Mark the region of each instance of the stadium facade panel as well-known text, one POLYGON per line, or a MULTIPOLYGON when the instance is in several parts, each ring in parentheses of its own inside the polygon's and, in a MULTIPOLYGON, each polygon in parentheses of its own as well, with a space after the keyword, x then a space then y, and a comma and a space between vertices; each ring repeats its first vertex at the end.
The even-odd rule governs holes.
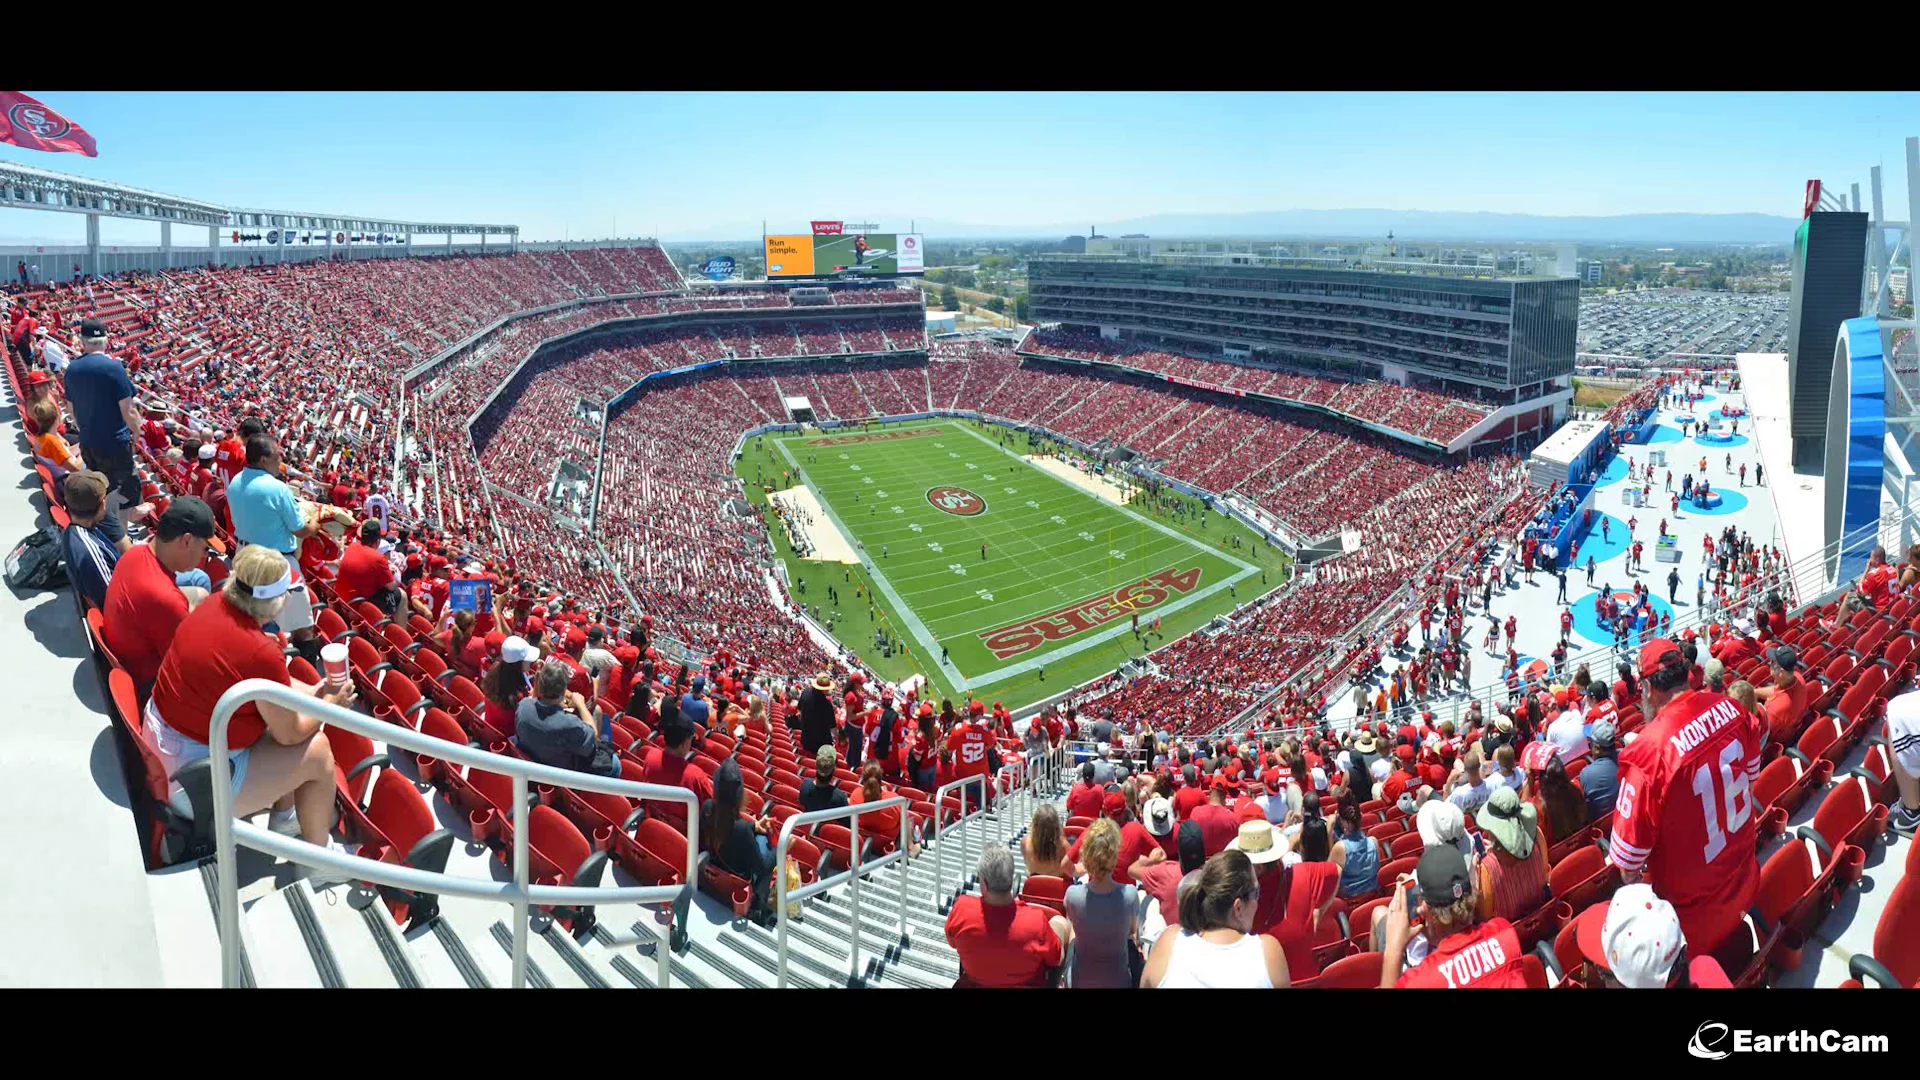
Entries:
POLYGON ((1545 384, 1572 376, 1578 316, 1578 280, 1573 278, 1453 277, 1373 270, 1326 269, 1242 256, 1199 258, 1187 256, 1042 256, 1030 263, 1029 280, 1035 320, 1083 327, 1110 336, 1154 338, 1231 358, 1258 356, 1365 377, 1382 377, 1494 403, 1509 403, 1537 396, 1545 384))

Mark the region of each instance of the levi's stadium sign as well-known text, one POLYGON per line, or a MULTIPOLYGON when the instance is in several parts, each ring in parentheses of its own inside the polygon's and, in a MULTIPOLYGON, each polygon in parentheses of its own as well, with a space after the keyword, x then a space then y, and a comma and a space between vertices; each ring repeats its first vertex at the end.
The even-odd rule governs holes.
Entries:
POLYGON ((824 235, 841 234, 843 231, 844 221, 829 221, 815 220, 811 222, 813 235, 824 235))

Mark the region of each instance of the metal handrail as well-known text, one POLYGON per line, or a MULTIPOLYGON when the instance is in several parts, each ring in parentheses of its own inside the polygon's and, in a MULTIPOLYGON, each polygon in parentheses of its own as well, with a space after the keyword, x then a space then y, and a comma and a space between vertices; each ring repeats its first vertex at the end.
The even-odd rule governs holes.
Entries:
MULTIPOLYGON (((963 791, 968 786, 978 784, 981 789, 981 801, 978 808, 970 814, 966 809, 965 794, 960 795, 961 812, 954 825, 957 830, 971 816, 986 813, 987 784, 988 778, 984 773, 960 778, 938 788, 932 800, 935 807, 933 842, 936 854, 936 861, 933 894, 937 910, 944 914, 948 907, 944 892, 944 846, 941 842, 944 825, 944 796, 951 791, 963 791)), ((961 880, 965 880, 965 869, 961 869, 961 880)))
MULTIPOLYGON (((321 700, 274 681, 248 678, 229 687, 216 703, 208 724, 214 824, 219 884, 217 918, 221 946, 223 986, 234 989, 241 985, 239 885, 234 852, 235 841, 298 864, 349 874, 357 880, 435 894, 510 903, 514 909, 512 987, 525 987, 529 905, 678 904, 689 900, 697 879, 699 843, 699 797, 689 789, 608 778, 508 757, 434 737, 321 700), (239 821, 236 829, 227 734, 232 716, 243 704, 264 701, 403 749, 513 778, 513 882, 508 884, 417 870, 356 856, 345 856, 239 821), (602 888, 529 884, 528 781, 656 801, 682 803, 688 807, 687 865, 681 885, 602 888)), ((671 934, 660 946, 660 988, 669 986, 671 934)))
MULTIPOLYGON (((851 803, 846 806, 792 815, 783 822, 772 871, 776 884, 776 989, 786 989, 788 966, 788 904, 822 894, 844 883, 850 883, 850 976, 860 976, 859 956, 860 879, 865 875, 907 858, 910 851, 911 800, 897 794, 872 803, 851 803), (785 870, 788 852, 796 827, 841 819, 851 818, 851 866, 830 877, 789 892, 785 870), (900 843, 895 851, 872 861, 862 861, 864 843, 858 825, 859 814, 891 807, 899 808, 900 843)), ((902 881, 899 916, 901 939, 907 937, 906 890, 902 881)))

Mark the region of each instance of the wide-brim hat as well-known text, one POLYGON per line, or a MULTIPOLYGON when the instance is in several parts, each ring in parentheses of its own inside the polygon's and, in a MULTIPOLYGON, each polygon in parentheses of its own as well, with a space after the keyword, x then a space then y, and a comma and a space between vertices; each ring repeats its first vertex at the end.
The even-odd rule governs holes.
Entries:
POLYGON ((1286 851, 1283 835, 1272 823, 1265 820, 1243 822, 1234 840, 1226 844, 1226 849, 1240 851, 1255 865, 1262 865, 1274 862, 1282 858, 1286 851))
POLYGON ((823 672, 816 675, 813 681, 813 686, 817 689, 824 691, 829 691, 833 689, 833 682, 831 676, 827 673, 823 672))
POLYGON ((1476 821, 1483 832, 1492 835, 1504 849, 1517 858, 1526 859, 1532 854, 1538 813, 1532 802, 1522 802, 1514 790, 1503 786, 1496 789, 1476 814, 1476 821))

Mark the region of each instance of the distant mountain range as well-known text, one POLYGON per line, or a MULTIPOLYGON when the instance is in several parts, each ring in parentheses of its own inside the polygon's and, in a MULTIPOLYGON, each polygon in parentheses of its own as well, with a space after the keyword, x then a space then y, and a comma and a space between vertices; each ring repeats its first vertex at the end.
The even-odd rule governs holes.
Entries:
MULTIPOLYGON (((1300 210, 1230 213, 1163 213, 1119 221, 1037 226, 1004 226, 925 219, 915 224, 930 239, 1029 239, 1085 235, 1090 223, 1108 238, 1138 232, 1157 238, 1267 238, 1384 239, 1390 230, 1397 240, 1519 242, 1790 244, 1798 221, 1788 216, 1751 213, 1678 213, 1601 216, 1567 216, 1508 213, 1370 209, 1300 210)), ((758 222, 692 230, 667 240, 741 240, 760 235, 758 222)), ((904 230, 905 222, 889 222, 904 230)))

